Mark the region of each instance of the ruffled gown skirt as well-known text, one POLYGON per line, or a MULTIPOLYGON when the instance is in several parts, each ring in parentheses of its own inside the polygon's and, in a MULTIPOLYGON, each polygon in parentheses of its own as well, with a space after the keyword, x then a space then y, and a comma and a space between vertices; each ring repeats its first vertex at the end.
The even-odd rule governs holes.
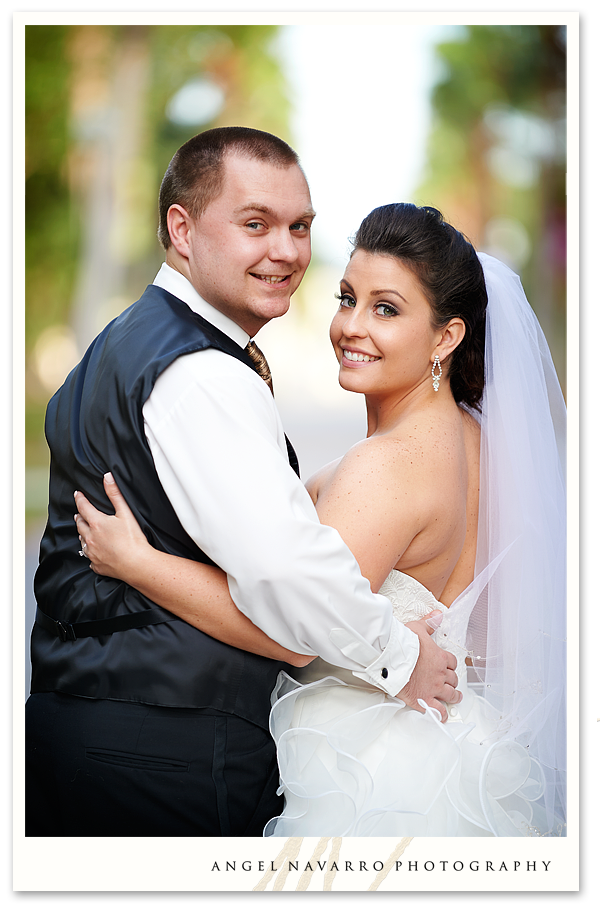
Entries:
MULTIPOLYGON (((442 724, 439 713, 422 703, 424 714, 341 671, 342 679, 331 675, 303 684, 281 672, 274 695, 270 723, 277 750, 285 808, 283 814, 267 823, 263 836, 535 836, 545 829, 541 806, 537 803, 544 791, 544 777, 538 764, 530 758, 526 746, 498 736, 499 716, 468 684, 463 663, 461 680, 462 702, 449 708, 449 720, 442 724)), ((336 669, 317 659, 314 672, 336 669)))

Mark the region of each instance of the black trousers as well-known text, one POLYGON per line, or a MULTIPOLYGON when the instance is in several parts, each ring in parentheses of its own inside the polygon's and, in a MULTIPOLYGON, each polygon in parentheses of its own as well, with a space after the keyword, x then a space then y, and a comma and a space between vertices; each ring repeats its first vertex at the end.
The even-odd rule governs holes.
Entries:
POLYGON ((26 706, 26 836, 261 836, 265 822, 282 811, 283 799, 277 796, 278 776, 274 745, 268 732, 246 720, 209 709, 167 708, 104 700, 94 700, 53 693, 31 695, 26 706))

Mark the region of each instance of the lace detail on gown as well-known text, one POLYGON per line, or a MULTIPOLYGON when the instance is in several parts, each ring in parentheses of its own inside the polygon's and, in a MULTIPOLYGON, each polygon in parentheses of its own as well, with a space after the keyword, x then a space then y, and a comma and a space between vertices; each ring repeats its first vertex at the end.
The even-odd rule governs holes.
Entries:
POLYGON ((379 593, 387 597, 392 605, 394 616, 399 620, 404 623, 420 619, 432 611, 438 609, 446 610, 447 608, 437 600, 433 594, 414 578, 399 571, 393 569, 381 586, 379 593))
POLYGON ((444 611, 444 619, 435 635, 438 644, 456 654, 463 702, 450 710, 448 723, 441 724, 439 713, 420 702, 426 713, 407 708, 403 702, 318 659, 298 674, 300 682, 281 672, 273 697, 270 727, 277 746, 282 791, 285 795, 285 811, 266 825, 264 836, 527 836, 536 833, 536 800, 542 795, 544 786, 542 771, 521 745, 501 737, 499 719, 467 685, 464 660, 466 652, 459 642, 447 641, 451 612, 414 578, 393 570, 380 590, 393 604, 394 615, 403 623, 420 619, 435 609, 444 611))

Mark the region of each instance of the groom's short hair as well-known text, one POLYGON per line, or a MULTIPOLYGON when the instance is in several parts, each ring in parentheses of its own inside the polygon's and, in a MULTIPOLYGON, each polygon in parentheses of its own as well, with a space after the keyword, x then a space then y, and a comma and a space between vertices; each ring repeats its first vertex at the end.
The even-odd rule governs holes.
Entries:
POLYGON ((270 163, 279 167, 299 166, 298 154, 283 140, 269 133, 245 127, 223 127, 204 131, 186 142, 174 155, 162 180, 159 196, 159 219, 158 238, 166 251, 171 244, 166 215, 173 204, 180 204, 192 218, 198 218, 212 201, 219 196, 223 188, 224 160, 226 154, 233 154, 270 163))

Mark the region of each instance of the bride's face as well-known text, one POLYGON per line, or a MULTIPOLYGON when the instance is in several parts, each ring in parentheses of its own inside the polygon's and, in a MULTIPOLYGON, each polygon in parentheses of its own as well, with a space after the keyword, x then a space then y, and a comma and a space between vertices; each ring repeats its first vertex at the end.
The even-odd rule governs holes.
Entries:
POLYGON ((340 306, 331 324, 330 335, 340 366, 339 380, 342 387, 350 391, 376 395, 392 393, 408 394, 425 383, 431 386, 431 371, 435 348, 443 333, 432 326, 432 312, 419 281, 409 269, 393 257, 369 253, 359 250, 352 256, 340 285, 340 306))

